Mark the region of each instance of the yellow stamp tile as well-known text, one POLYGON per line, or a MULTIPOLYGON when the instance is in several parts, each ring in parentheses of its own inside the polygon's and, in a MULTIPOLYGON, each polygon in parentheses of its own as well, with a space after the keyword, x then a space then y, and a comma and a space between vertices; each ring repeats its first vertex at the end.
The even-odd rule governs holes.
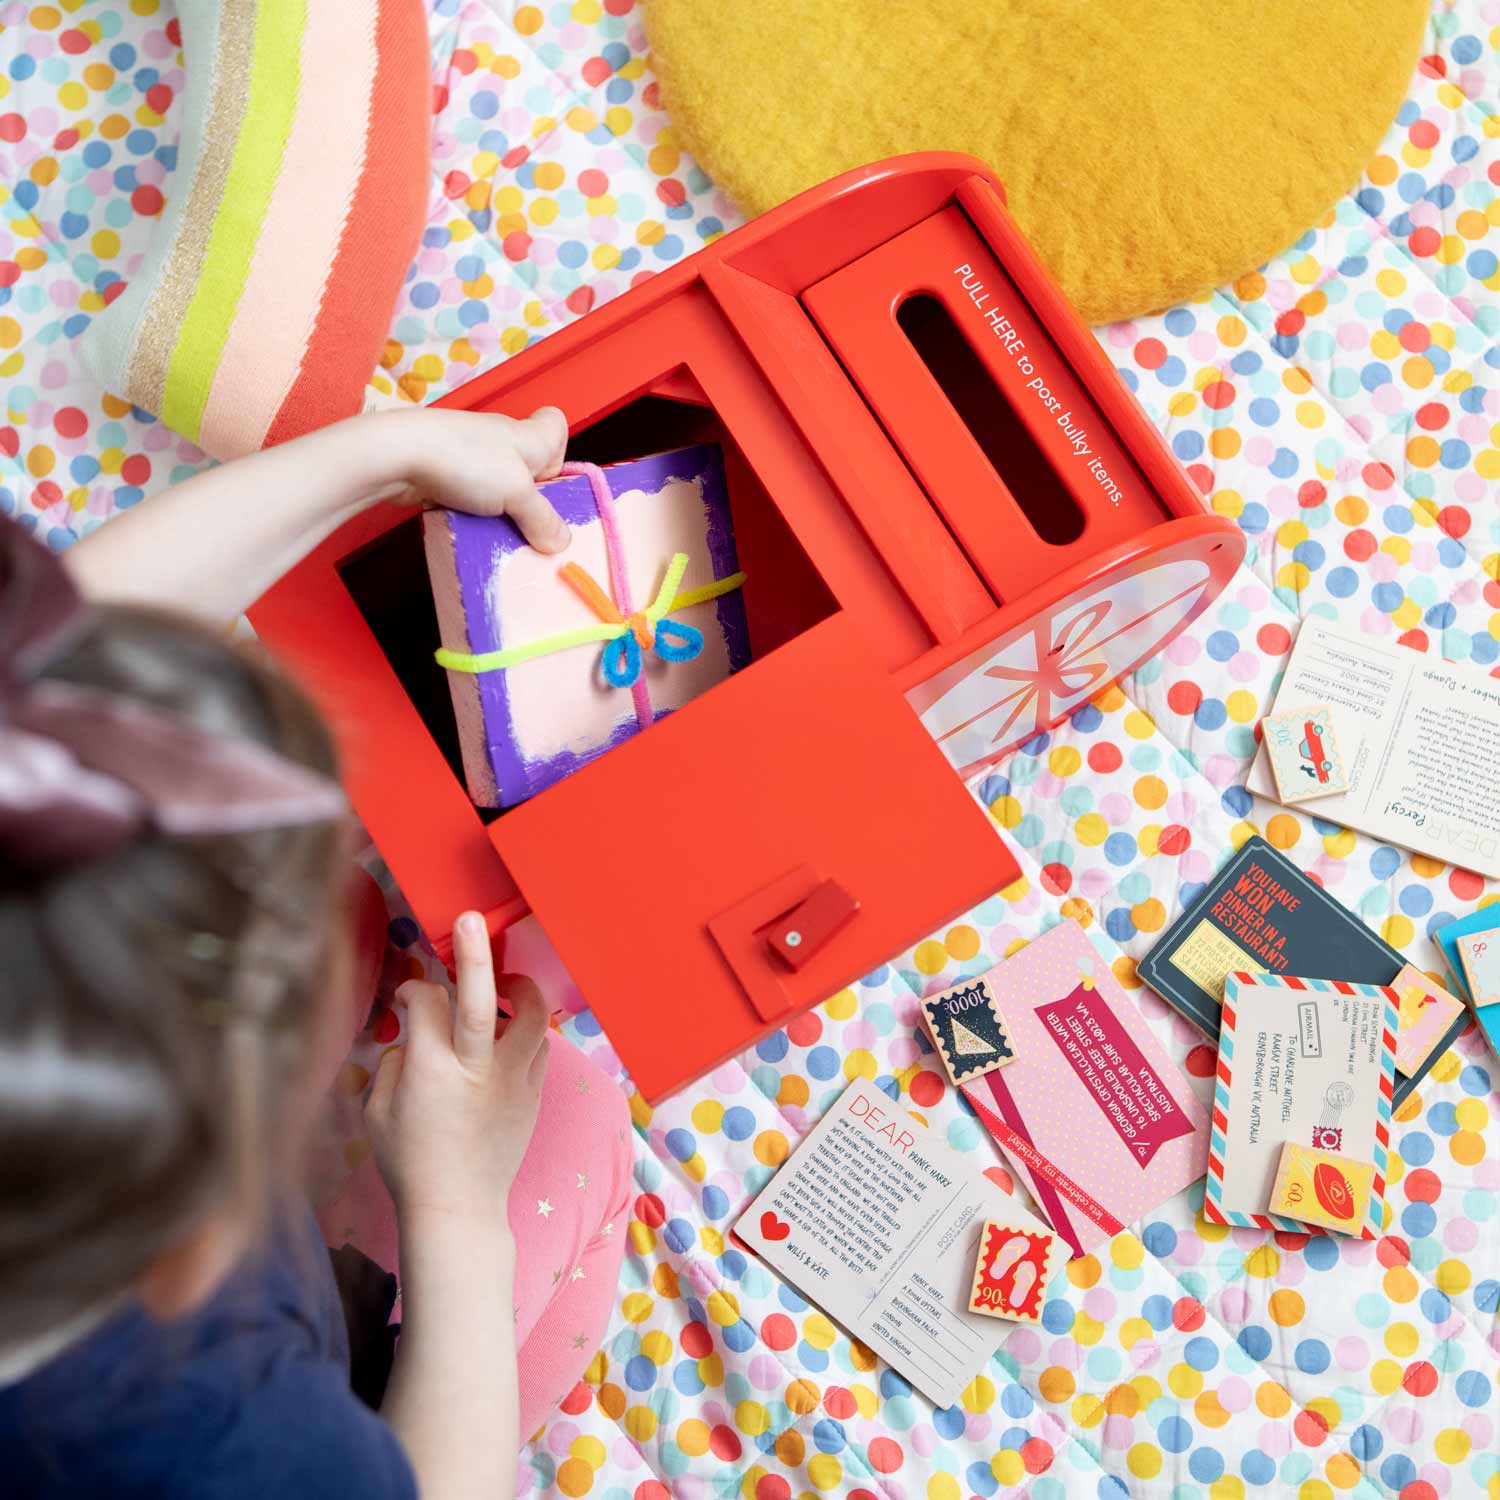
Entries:
POLYGON ((1358 1236, 1365 1228, 1375 1176, 1373 1164, 1289 1142, 1283 1147, 1268 1211, 1306 1223, 1358 1236))

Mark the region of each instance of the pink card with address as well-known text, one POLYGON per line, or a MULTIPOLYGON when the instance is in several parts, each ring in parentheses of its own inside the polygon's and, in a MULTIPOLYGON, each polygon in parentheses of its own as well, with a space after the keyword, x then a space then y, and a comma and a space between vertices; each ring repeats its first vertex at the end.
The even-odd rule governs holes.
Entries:
POLYGON ((1045 1216, 1078 1255, 1102 1243, 1204 1174, 1208 1160, 1208 1116, 1182 1070, 1173 1062, 1080 926, 1066 919, 985 975, 997 1008, 1015 1044, 1016 1062, 963 1087, 964 1093, 1022 1177, 1045 1216))

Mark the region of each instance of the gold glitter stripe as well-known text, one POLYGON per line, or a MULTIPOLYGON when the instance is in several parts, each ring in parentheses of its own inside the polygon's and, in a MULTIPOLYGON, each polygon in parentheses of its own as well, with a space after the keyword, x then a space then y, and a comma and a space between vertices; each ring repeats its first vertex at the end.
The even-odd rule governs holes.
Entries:
POLYGON ((147 411, 161 412, 171 356, 196 288, 225 188, 249 93, 258 0, 224 0, 220 16, 212 99, 204 133, 203 149, 174 247, 163 262, 161 277, 149 300, 132 351, 126 384, 128 398, 147 411))

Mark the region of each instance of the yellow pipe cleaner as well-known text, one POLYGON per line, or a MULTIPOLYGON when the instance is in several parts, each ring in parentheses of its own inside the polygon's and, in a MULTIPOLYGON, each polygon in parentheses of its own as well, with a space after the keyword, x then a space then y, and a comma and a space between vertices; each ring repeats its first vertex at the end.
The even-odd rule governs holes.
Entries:
POLYGON ((718 581, 676 593, 689 561, 686 553, 674 554, 653 604, 626 620, 601 586, 579 564, 565 564, 559 573, 601 617, 598 624, 585 625, 523 645, 480 654, 463 653, 441 648, 434 654, 438 664, 448 670, 476 674, 503 669, 578 646, 615 640, 628 632, 640 637, 642 627, 646 627, 648 646, 658 622, 669 613, 714 600, 741 587, 747 579, 743 570, 718 581))

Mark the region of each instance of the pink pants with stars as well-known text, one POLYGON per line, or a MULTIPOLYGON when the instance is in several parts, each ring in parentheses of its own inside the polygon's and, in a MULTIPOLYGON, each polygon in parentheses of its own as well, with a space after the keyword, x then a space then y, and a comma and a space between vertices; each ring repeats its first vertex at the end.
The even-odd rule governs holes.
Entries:
MULTIPOLYGON (((517 1252, 515 1307, 521 1433, 527 1438, 537 1431, 583 1375, 603 1339, 617 1295, 632 1185, 631 1125, 626 1101, 618 1086, 554 1030, 537 1125, 509 1196, 508 1217, 517 1252)), ((370 1160, 361 1165, 338 1198, 319 1215, 330 1244, 347 1240, 386 1269, 398 1266, 398 1243, 393 1206, 370 1160)))
POLYGON ((509 1197, 508 1218, 517 1249, 516 1307, 521 1433, 534 1434, 578 1381, 602 1343, 617 1296, 632 1192, 631 1123, 627 1103, 618 1086, 555 1031, 550 1036, 551 1051, 537 1125, 509 1197))

